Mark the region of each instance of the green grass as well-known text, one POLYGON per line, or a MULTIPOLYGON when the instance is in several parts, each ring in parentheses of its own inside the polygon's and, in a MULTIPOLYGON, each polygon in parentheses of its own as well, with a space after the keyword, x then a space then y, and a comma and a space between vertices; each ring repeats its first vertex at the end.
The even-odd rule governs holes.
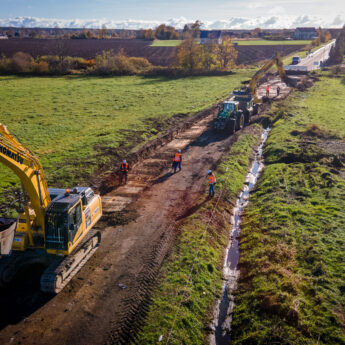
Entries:
POLYGON ((344 230, 345 218, 345 171, 343 163, 343 140, 345 132, 345 110, 343 106, 345 95, 345 87, 344 78, 331 78, 323 74, 319 83, 306 93, 297 92, 284 103, 276 106, 272 109, 272 118, 278 116, 279 120, 275 123, 264 152, 267 165, 256 189, 252 195, 242 225, 240 249, 242 254, 240 259, 241 277, 236 295, 233 325, 233 344, 240 344, 345 344, 345 265, 344 258, 345 234, 344 230))
MULTIPOLYGON (((92 175, 98 168, 109 164, 128 152, 131 148, 158 134, 159 130, 166 129, 170 124, 166 121, 175 114, 183 114, 187 116, 212 105, 228 95, 241 81, 249 76, 248 72, 238 70, 235 74, 228 76, 179 78, 174 79, 161 77, 152 78, 136 77, 118 77, 112 78, 90 77, 0 77, 1 90, 0 97, 0 122, 6 124, 11 132, 17 135, 21 142, 36 154, 42 162, 50 186, 68 186, 87 183, 92 175)), ((18 185, 19 181, 10 170, 2 166, 0 172, 0 190, 11 185, 18 185)), ((109 165, 109 171, 113 166, 109 165)), ((0 199, 1 204, 4 199, 0 199)))
POLYGON ((139 335, 136 344, 157 344, 159 337, 163 335, 163 344, 170 338, 169 344, 174 345, 188 344, 192 345, 204 343, 205 335, 205 326, 208 325, 215 299, 219 296, 222 284, 222 254, 226 245, 231 227, 229 220, 229 201, 233 201, 243 186, 243 182, 248 170, 250 156, 253 152, 253 147, 258 145, 261 129, 257 126, 255 134, 248 134, 241 137, 233 146, 216 171, 217 181, 217 194, 223 189, 223 197, 216 208, 213 220, 209 222, 210 217, 215 204, 215 199, 206 203, 204 197, 199 203, 199 209, 183 223, 178 242, 168 260, 163 264, 160 283, 153 294, 153 302, 150 307, 146 323, 139 335))
POLYGON ((237 43, 239 45, 249 46, 250 45, 297 45, 307 45, 311 43, 311 41, 309 40, 286 40, 280 41, 260 40, 234 40, 233 43, 237 43))
POLYGON ((174 47, 179 46, 182 42, 182 40, 154 40, 151 46, 156 47, 174 47))
MULTIPOLYGON (((258 40, 234 40, 233 43, 237 43, 239 45, 243 45, 247 46, 252 45, 263 45, 261 46, 270 45, 301 45, 301 46, 310 44, 312 42, 309 40, 294 40, 288 41, 290 40, 280 41, 258 40)), ((154 40, 151 46, 158 47, 169 47, 173 46, 174 47, 180 45, 182 42, 182 40, 154 40)))

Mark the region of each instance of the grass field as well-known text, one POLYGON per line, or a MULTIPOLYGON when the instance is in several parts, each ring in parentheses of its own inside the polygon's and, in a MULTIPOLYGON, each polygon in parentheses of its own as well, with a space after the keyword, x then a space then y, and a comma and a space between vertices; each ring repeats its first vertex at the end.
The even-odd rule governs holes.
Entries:
MULTIPOLYGON (((165 129, 168 125, 166 120, 178 113, 188 115, 210 106, 226 96, 235 87, 239 85, 241 80, 248 78, 248 72, 239 71, 229 76, 178 78, 180 79, 131 77, 104 78, 96 77, 0 77, 1 92, 0 97, 0 122, 6 124, 11 132, 17 135, 23 143, 37 155, 43 164, 50 186, 64 186, 85 183, 98 168, 127 153, 130 148, 143 142, 158 133, 157 128, 165 129)), ((0 189, 12 185, 18 185, 18 178, 2 165, 0 172, 0 189)))
POLYGON ((286 40, 280 41, 262 40, 234 40, 233 43, 237 43, 239 45, 307 45, 311 43, 311 41, 309 40, 286 40))
POLYGON ((180 45, 182 42, 182 40, 154 40, 151 46, 156 47, 174 47, 180 45))
MULTIPOLYGON (((236 44, 241 45, 247 46, 254 45, 301 45, 301 46, 310 44, 312 42, 309 40, 288 40, 280 41, 258 40, 233 40, 233 43, 238 43, 236 44)), ((160 47, 179 46, 182 42, 182 40, 154 40, 151 46, 160 47)))
POLYGON ((345 283, 345 267, 344 256, 345 236, 344 232, 345 216, 345 177, 344 158, 345 110, 343 106, 345 95, 345 77, 331 78, 324 74, 319 82, 308 92, 295 92, 285 103, 272 108, 272 118, 276 117, 280 118, 275 124, 267 142, 264 153, 267 165, 257 187, 252 196, 242 224, 241 243, 241 278, 236 296, 233 324, 233 344, 240 344, 345 344, 345 283))

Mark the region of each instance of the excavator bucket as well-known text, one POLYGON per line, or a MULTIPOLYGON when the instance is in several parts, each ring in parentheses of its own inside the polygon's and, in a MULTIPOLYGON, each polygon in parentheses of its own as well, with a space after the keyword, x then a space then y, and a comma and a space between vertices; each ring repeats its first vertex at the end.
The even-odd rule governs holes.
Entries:
POLYGON ((17 223, 15 219, 12 219, 0 218, 0 256, 4 255, 8 255, 11 253, 14 236, 17 223))

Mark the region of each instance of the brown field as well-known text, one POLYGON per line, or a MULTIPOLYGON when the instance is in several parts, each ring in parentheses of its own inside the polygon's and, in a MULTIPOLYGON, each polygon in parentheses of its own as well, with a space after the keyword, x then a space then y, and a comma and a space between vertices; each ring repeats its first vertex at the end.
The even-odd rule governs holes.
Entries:
MULTIPOLYGON (((25 52, 30 54, 34 57, 46 55, 55 55, 81 57, 88 59, 94 58, 98 54, 105 50, 112 50, 116 52, 123 48, 128 56, 134 56, 147 58, 154 65, 168 66, 173 63, 174 55, 174 47, 150 47, 152 41, 144 40, 127 39, 97 40, 77 40, 35 39, 15 39, 11 40, 0 40, 0 55, 4 54, 9 57, 19 51, 25 52)), ((237 46, 238 54, 237 64, 251 64, 271 57, 277 51, 284 56, 301 49, 301 45, 274 45, 270 46, 237 46)))

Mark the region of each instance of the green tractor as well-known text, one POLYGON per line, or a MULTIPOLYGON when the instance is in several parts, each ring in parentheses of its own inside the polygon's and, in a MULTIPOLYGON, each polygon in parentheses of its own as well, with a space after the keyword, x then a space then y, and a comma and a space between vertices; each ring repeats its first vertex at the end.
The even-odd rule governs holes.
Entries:
POLYGON ((229 99, 233 101, 235 101, 239 102, 239 109, 243 111, 245 119, 245 124, 249 123, 250 119, 253 115, 257 115, 259 107, 259 104, 255 104, 254 102, 254 98, 246 88, 239 90, 234 90, 229 99))
POLYGON ((229 101, 225 101, 218 105, 218 114, 213 124, 213 129, 216 131, 225 131, 229 134, 233 134, 236 131, 242 129, 245 123, 245 117, 243 111, 239 107, 239 102, 237 101, 227 100, 229 101))

